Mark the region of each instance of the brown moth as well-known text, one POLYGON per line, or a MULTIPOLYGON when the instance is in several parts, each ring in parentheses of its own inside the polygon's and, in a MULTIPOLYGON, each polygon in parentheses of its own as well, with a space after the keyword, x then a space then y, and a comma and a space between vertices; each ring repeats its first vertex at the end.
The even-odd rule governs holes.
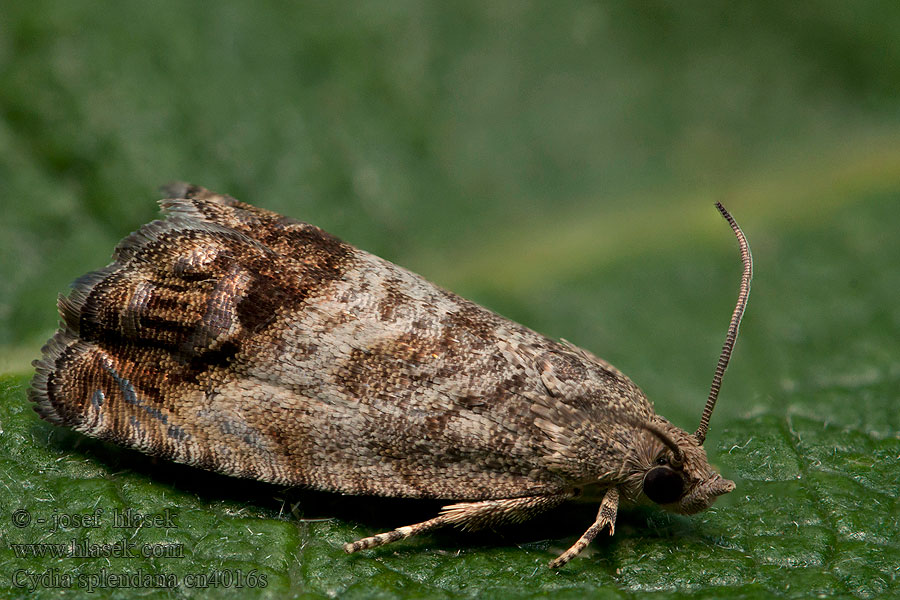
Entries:
POLYGON ((735 487, 711 468, 702 444, 748 297, 752 263, 746 239, 726 209, 716 204, 738 237, 744 268, 740 293, 699 428, 691 435, 657 415, 642 391, 611 364, 572 344, 552 340, 434 285, 413 273, 352 246, 315 227, 189 184, 173 184, 161 204, 167 217, 144 226, 117 245, 110 265, 77 279, 70 294, 58 299, 61 327, 43 349, 29 394, 39 415, 50 422, 157 456, 230 475, 342 493, 455 500, 435 518, 346 544, 347 553, 371 548, 447 525, 473 529, 526 520, 575 496, 588 484, 605 490, 595 522, 573 546, 549 564, 555 568, 566 564, 606 527, 612 535, 619 503, 651 502, 678 513, 695 514, 735 487))

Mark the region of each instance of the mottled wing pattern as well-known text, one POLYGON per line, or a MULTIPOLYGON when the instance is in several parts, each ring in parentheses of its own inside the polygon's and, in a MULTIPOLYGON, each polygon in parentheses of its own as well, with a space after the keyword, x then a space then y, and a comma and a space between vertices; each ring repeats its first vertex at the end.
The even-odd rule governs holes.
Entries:
POLYGON ((172 198, 161 202, 168 217, 145 226, 118 244, 111 264, 76 281, 69 296, 58 300, 63 326, 45 347, 29 394, 42 418, 94 436, 170 459, 232 475, 350 493, 470 499, 518 497, 555 492, 599 474, 581 470, 599 464, 620 464, 628 427, 608 430, 603 447, 581 438, 597 438, 590 428, 609 427, 617 410, 648 419, 653 410, 638 389, 622 374, 579 349, 554 342, 435 286, 416 275, 344 243, 316 227, 182 183, 168 188, 172 198))
POLYGON ((210 392, 230 377, 230 363, 252 353, 258 335, 273 323, 279 311, 314 292, 313 286, 284 285, 288 280, 323 284, 340 274, 340 262, 349 260, 353 249, 313 226, 297 223, 201 189, 183 188, 185 199, 163 201, 169 218, 148 224, 118 244, 110 266, 77 279, 69 296, 58 299, 63 326, 45 347, 31 390, 40 415, 52 422, 72 426, 79 431, 176 460, 245 476, 267 478, 251 454, 241 452, 242 444, 229 444, 229 435, 252 437, 259 434, 241 428, 239 421, 233 421, 236 430, 216 438, 197 421, 212 408, 205 404, 210 392), (294 243, 299 260, 284 261, 279 254, 294 243), (247 234, 267 233, 258 241, 247 234))

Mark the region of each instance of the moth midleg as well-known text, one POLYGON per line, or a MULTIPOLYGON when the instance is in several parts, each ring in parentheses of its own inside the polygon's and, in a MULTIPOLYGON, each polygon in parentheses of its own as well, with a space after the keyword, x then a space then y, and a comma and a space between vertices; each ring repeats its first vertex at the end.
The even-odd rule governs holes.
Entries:
POLYGON ((361 539, 344 545, 344 550, 348 553, 380 546, 445 526, 455 526, 467 530, 475 530, 502 524, 522 522, 556 506, 565 500, 574 496, 574 492, 566 492, 556 494, 460 503, 443 507, 439 516, 423 522, 398 528, 392 531, 361 539))
POLYGON ((613 487, 608 489, 603 498, 594 524, 567 550, 548 564, 550 568, 560 568, 585 549, 608 524, 611 536, 613 535, 618 506, 619 494, 617 488, 613 487))

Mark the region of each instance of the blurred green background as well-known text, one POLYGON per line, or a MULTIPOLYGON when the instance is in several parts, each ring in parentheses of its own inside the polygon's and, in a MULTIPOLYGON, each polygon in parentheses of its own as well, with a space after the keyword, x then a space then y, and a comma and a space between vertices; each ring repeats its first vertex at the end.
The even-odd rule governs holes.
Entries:
MULTIPOLYGON (((266 575, 266 587, 100 589, 94 597, 298 597, 354 596, 683 598, 884 597, 900 594, 900 422, 897 391, 900 379, 900 6, 895 2, 455 2, 256 3, 250 2, 4 2, 0 13, 0 444, 0 596, 21 596, 14 573, 131 573, 258 572, 266 575), (740 269, 735 241, 712 205, 720 199, 749 236, 757 264, 753 295, 706 446, 713 460, 739 487, 710 511, 689 519, 648 510, 623 511, 614 538, 602 538, 559 574, 543 566, 591 523, 596 506, 567 506, 532 524, 474 535, 444 532, 348 558, 340 543, 434 513, 435 505, 391 500, 361 500, 235 481, 148 459, 40 422, 25 400, 31 362, 56 326, 55 297, 78 275, 105 265, 117 240, 158 215, 156 186, 172 180, 190 181, 316 225, 552 337, 564 337, 613 362, 644 388, 660 413, 689 430, 696 425, 735 297, 740 269), (129 540, 182 544, 184 557, 102 559, 17 557, 12 543, 118 540, 122 530, 11 525, 14 510, 40 515, 89 512, 95 508, 179 513, 177 530, 128 529, 129 540)), ((48 579, 31 596, 80 595, 48 579)))

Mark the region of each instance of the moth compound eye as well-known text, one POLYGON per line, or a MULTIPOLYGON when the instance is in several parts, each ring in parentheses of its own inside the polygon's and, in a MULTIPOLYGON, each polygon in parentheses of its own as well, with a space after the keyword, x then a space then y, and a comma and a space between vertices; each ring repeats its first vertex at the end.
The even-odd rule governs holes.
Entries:
POLYGON ((684 484, 681 476, 678 472, 667 466, 659 466, 648 471, 644 478, 643 485, 643 490, 645 494, 649 499, 658 504, 667 504, 675 502, 681 498, 683 491, 684 484))

